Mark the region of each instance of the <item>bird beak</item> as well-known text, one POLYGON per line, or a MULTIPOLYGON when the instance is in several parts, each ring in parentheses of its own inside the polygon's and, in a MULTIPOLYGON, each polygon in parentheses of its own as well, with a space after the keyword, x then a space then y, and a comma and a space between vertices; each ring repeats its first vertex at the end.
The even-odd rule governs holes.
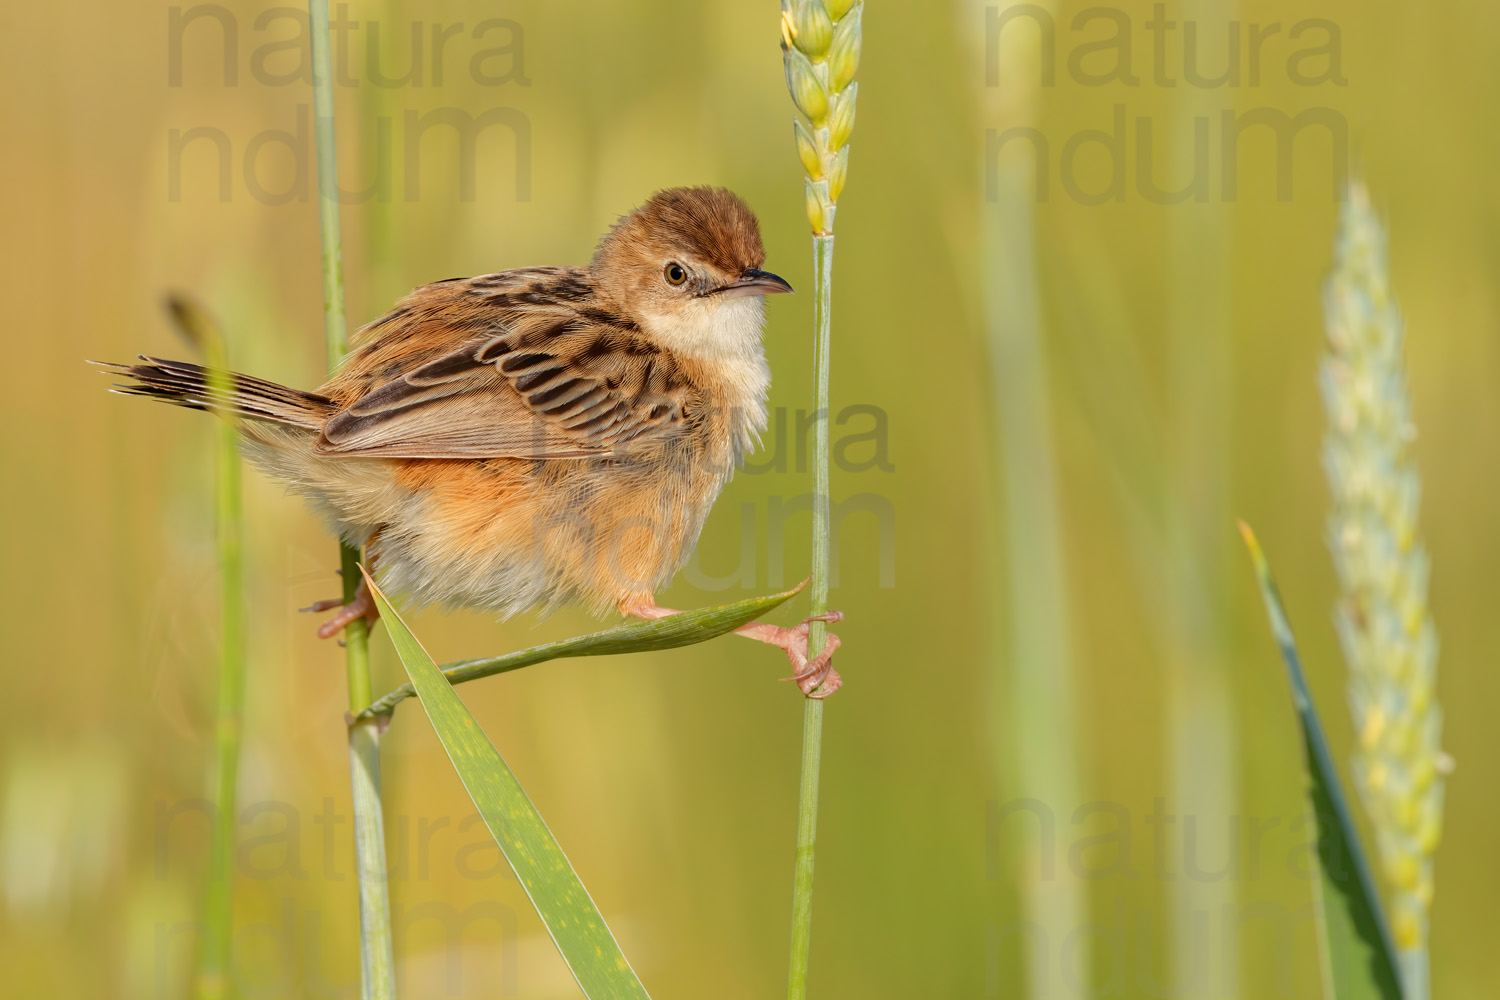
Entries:
POLYGON ((755 268, 747 268, 742 273, 739 280, 716 289, 716 293, 728 298, 748 295, 761 295, 793 292, 792 286, 785 280, 776 274, 755 268))

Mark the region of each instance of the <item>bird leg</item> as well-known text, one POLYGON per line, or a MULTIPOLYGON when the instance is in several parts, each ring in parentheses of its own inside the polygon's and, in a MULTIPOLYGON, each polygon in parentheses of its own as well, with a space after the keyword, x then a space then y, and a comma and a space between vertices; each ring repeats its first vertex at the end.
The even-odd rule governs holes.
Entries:
MULTIPOLYGON (((765 623, 751 622, 734 630, 733 634, 776 646, 786 654, 793 668, 793 675, 782 680, 794 681, 806 696, 818 699, 825 698, 840 688, 843 680, 831 664, 832 655, 842 645, 839 636, 826 631, 823 650, 810 661, 807 656, 810 625, 815 621, 835 623, 844 619, 841 611, 830 611, 823 614, 809 617, 796 626, 788 628, 765 623)), ((619 608, 623 615, 653 620, 679 613, 677 609, 657 606, 651 596, 642 599, 620 602, 619 608)))
POLYGON ((356 589, 352 600, 346 604, 340 599, 322 600, 300 610, 304 612, 319 613, 338 608, 339 612, 323 623, 318 630, 318 637, 324 639, 331 638, 353 622, 362 618, 366 620, 372 627, 379 618, 378 608, 363 576, 356 589))

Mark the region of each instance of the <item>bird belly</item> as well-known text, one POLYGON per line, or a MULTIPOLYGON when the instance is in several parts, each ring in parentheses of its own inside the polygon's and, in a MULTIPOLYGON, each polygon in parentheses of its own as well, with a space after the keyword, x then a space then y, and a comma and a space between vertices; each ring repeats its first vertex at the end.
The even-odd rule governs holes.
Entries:
POLYGON ((550 608, 576 600, 599 612, 641 594, 649 594, 667 582, 687 559, 725 478, 666 454, 643 460, 422 460, 403 463, 395 476, 412 498, 395 520, 381 527, 373 559, 382 584, 418 603, 491 609, 507 615, 532 607, 550 608))

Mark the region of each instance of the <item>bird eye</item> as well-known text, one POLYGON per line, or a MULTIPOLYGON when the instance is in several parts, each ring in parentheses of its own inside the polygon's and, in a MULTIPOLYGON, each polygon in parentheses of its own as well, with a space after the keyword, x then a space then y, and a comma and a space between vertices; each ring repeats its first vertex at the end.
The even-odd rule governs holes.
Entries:
POLYGON ((687 280, 687 272, 681 265, 675 262, 669 262, 664 269, 664 274, 667 281, 674 286, 680 286, 687 280))

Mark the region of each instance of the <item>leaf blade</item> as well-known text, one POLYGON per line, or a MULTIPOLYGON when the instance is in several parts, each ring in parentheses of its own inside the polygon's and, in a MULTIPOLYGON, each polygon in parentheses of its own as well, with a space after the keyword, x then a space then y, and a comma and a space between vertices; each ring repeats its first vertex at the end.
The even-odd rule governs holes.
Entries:
POLYGON ((366 581, 376 601, 395 647, 430 720, 468 794, 529 897, 582 990, 589 998, 649 998, 579 877, 513 773, 443 674, 367 574, 366 581))
POLYGON ((1308 794, 1318 825, 1319 884, 1317 901, 1326 986, 1335 1000, 1402 1000, 1395 951, 1368 862, 1360 842, 1302 667, 1290 625, 1265 557, 1250 527, 1242 521, 1239 527, 1251 557, 1273 635, 1283 657, 1302 733, 1309 780, 1308 794))
MULTIPOLYGON (((774 609, 801 591, 805 582, 790 590, 713 607, 680 612, 660 619, 627 623, 597 632, 527 648, 499 656, 451 662, 440 667, 442 674, 453 685, 556 659, 662 650, 696 644, 729 632, 774 609)), ((390 715, 398 703, 417 693, 412 683, 399 687, 366 707, 355 718, 362 720, 378 715, 390 715)))

